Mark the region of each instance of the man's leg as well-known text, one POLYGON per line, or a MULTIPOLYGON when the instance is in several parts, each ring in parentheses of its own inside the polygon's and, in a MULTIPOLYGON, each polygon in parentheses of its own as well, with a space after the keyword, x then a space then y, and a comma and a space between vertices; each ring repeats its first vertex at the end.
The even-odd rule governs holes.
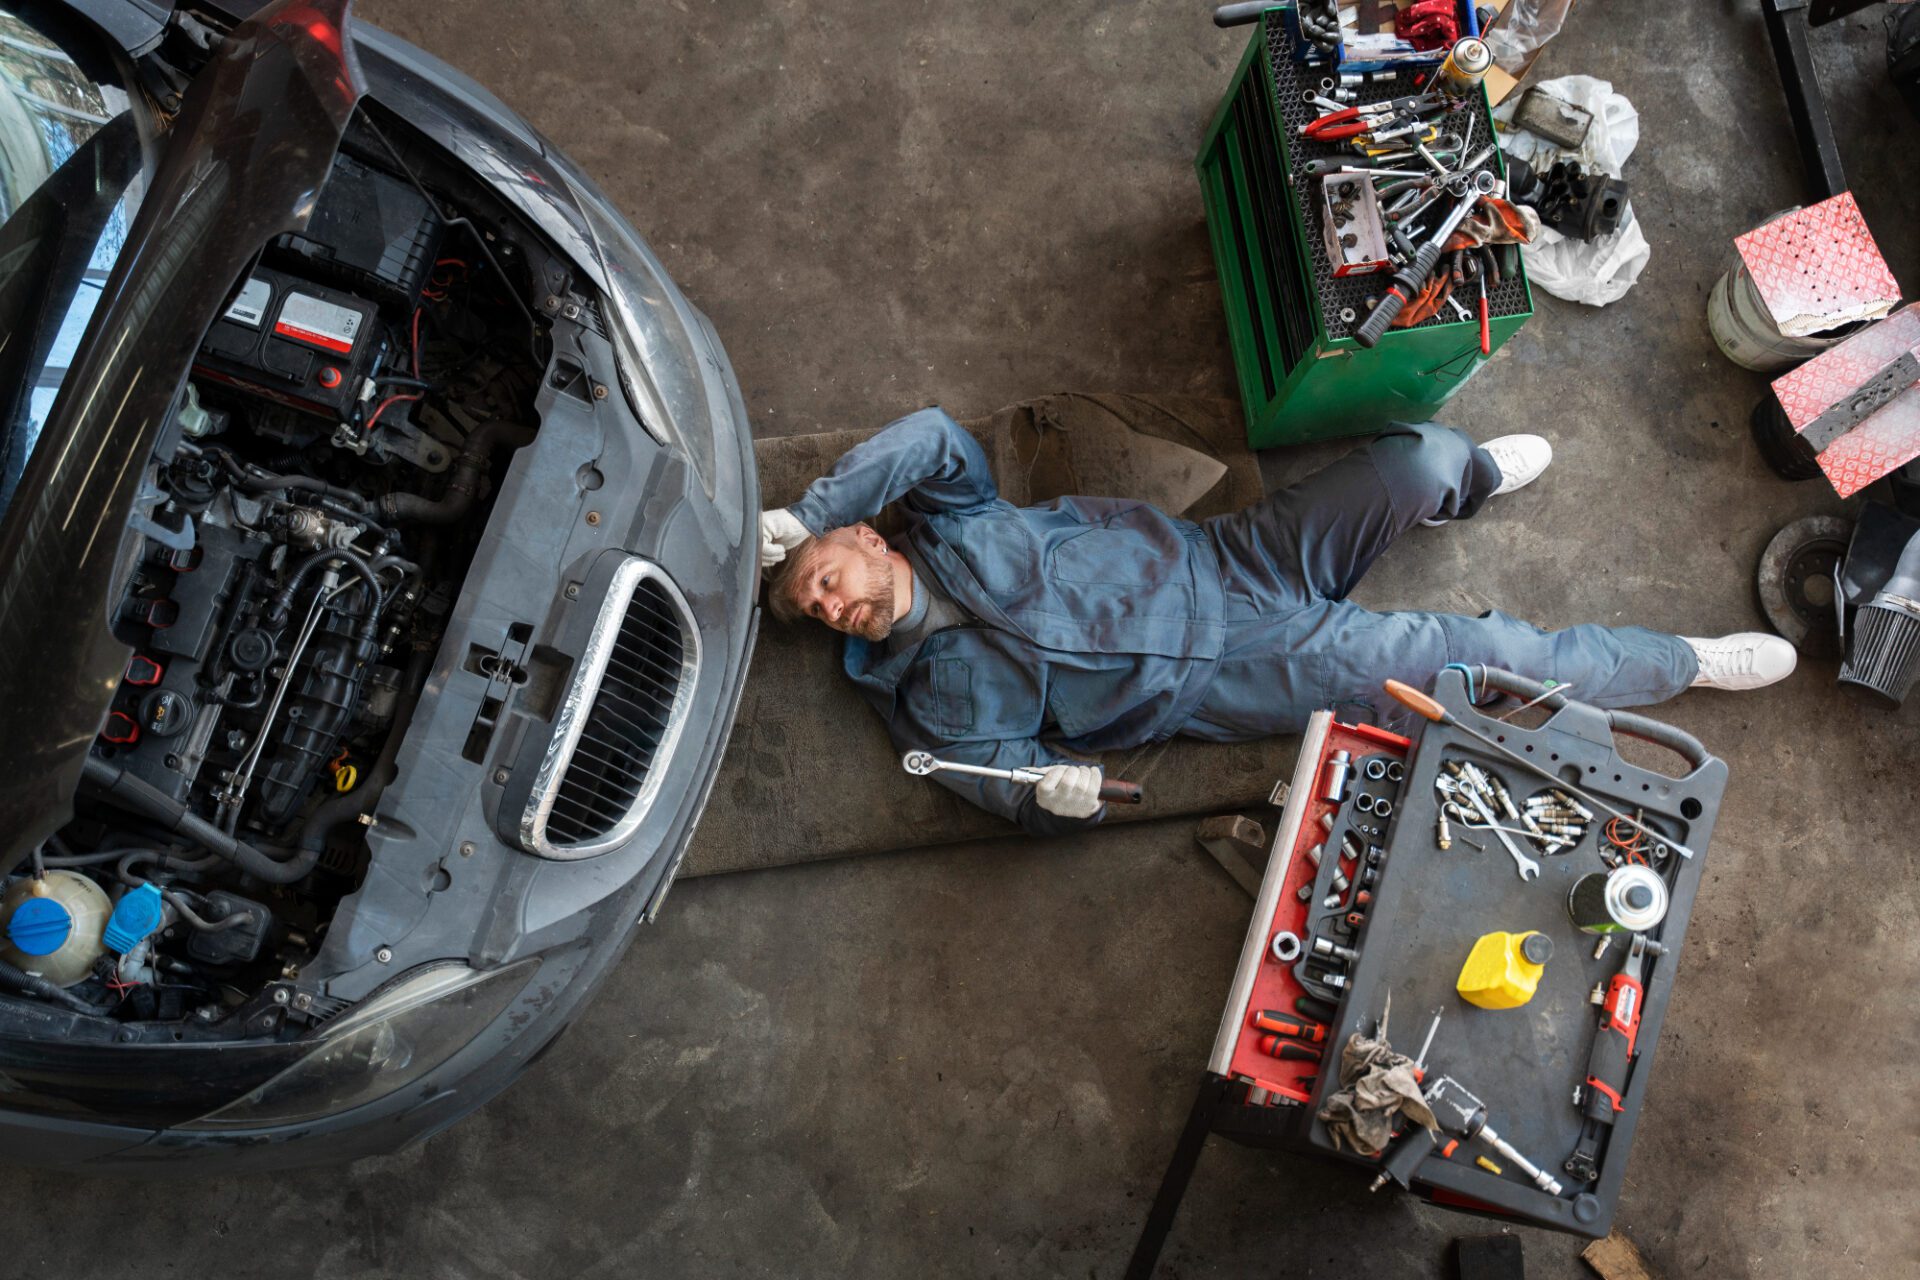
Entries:
POLYGON ((1313 710, 1328 706, 1343 718, 1367 720, 1398 730, 1412 715, 1383 692, 1384 680, 1394 678, 1424 691, 1447 664, 1484 665, 1569 685, 1569 696, 1602 707, 1630 707, 1662 701, 1691 686, 1700 668, 1692 646, 1681 638, 1643 628, 1581 625, 1550 632, 1495 611, 1478 617, 1416 612, 1374 613, 1346 602, 1322 602, 1262 626, 1240 624, 1232 651, 1222 659, 1214 683, 1182 733, 1212 740, 1241 740, 1299 729, 1313 710))
POLYGON ((1206 522, 1230 584, 1264 600, 1301 602, 1315 598, 1343 600, 1379 555, 1405 530, 1427 518, 1459 519, 1469 516, 1502 482, 1499 469, 1487 454, 1460 431, 1434 424, 1393 426, 1375 440, 1295 485, 1271 495, 1243 511, 1206 522))

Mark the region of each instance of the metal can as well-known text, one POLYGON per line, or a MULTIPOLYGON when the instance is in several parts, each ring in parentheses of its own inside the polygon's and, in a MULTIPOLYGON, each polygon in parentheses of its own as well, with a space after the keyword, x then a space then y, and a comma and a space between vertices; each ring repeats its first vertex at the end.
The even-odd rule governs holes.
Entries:
POLYGON ((1490 47, 1478 37, 1464 37, 1453 45, 1437 72, 1438 85, 1443 92, 1453 96, 1459 96, 1469 92, 1482 83, 1493 63, 1490 47))
POLYGON ((1669 904, 1667 888, 1659 876, 1647 867, 1630 865, 1617 868, 1610 872, 1593 872, 1576 881, 1569 893, 1568 908, 1573 924, 1584 932, 1599 935, 1645 933, 1663 921, 1669 904))

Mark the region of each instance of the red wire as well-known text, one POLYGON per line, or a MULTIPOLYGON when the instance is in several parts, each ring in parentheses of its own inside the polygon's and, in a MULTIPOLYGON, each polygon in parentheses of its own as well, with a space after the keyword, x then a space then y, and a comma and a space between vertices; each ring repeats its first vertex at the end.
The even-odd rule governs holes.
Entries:
POLYGON ((420 375, 419 354, 419 325, 421 309, 416 307, 411 323, 411 344, 412 376, 417 379, 420 375))
POLYGON ((422 397, 417 394, 402 394, 392 396, 381 402, 367 422, 365 430, 370 432, 376 425, 385 409, 394 403, 402 401, 412 402, 422 397))

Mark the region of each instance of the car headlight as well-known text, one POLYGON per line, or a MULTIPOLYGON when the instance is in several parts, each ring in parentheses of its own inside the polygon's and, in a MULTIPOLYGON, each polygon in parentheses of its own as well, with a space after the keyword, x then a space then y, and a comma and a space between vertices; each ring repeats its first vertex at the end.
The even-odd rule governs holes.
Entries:
POLYGON ((607 316, 623 389, 631 409, 659 442, 678 448, 688 457, 710 498, 714 491, 716 425, 694 337, 661 276, 651 270, 647 254, 621 219, 591 193, 582 192, 581 204, 600 251, 608 283, 607 316))
POLYGON ((320 1043, 302 1059, 233 1102, 181 1128, 194 1129, 259 1128, 312 1121, 372 1102, 417 1081, 471 1043, 531 981, 540 964, 536 956, 496 970, 478 971, 459 964, 435 966, 414 974, 323 1028, 320 1043))

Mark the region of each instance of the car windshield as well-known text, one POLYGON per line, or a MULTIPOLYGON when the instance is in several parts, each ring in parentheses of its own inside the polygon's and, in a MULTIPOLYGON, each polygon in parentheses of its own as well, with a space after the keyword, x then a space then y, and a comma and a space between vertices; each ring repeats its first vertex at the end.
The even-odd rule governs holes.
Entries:
POLYGON ((0 12, 0 516, 10 505, 110 272, 122 248, 142 190, 140 130, 129 94, 85 70, 59 42, 20 17, 0 12))

